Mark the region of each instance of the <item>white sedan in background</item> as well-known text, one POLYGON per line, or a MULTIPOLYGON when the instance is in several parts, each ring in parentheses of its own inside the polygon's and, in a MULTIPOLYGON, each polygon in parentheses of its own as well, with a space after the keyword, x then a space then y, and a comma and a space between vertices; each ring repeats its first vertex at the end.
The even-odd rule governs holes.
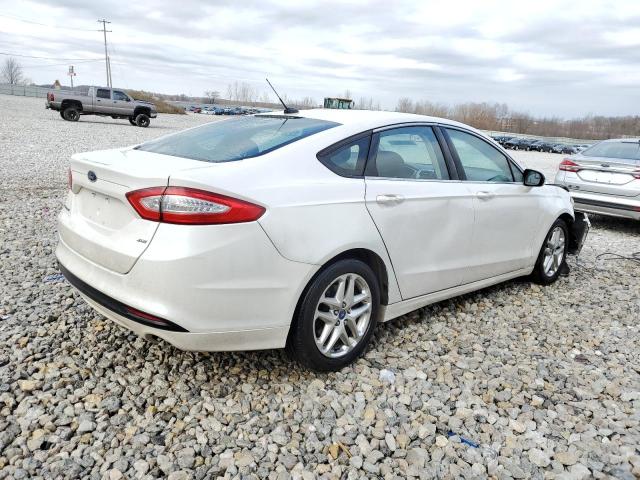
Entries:
POLYGON ((293 114, 269 113, 211 123, 132 147, 74 155, 69 174, 69 192, 58 223, 60 241, 56 253, 63 273, 97 311, 140 335, 161 338, 182 349, 212 351, 286 348, 302 365, 319 370, 336 370, 352 362, 366 349, 376 325, 426 305, 527 274, 545 285, 554 282, 565 267, 565 254, 578 251, 589 228, 586 215, 574 213, 568 192, 557 186, 545 185, 542 173, 523 169, 498 145, 471 127, 448 120, 402 113, 318 109, 293 114))

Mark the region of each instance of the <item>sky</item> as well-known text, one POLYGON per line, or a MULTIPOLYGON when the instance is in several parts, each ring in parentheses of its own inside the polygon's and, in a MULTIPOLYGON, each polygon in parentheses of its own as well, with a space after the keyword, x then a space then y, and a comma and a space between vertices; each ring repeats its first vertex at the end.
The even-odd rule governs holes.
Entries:
POLYGON ((18 55, 26 76, 38 83, 69 82, 68 64, 76 66, 75 84, 106 84, 103 35, 98 19, 110 20, 108 38, 114 87, 201 96, 205 90, 218 90, 224 95, 230 82, 247 82, 260 92, 268 92, 265 76, 288 98, 313 97, 319 104, 325 96, 341 96, 347 89, 354 99, 371 97, 385 109, 394 109, 400 96, 450 105, 469 101, 507 103, 510 108, 541 116, 569 118, 585 115, 637 115, 640 104, 640 0, 596 1, 555 0, 515 1, 482 0, 346 1, 219 0, 212 2, 191 0, 117 1, 58 0, 44 1, 0 0, 0 62, 10 54, 18 55))

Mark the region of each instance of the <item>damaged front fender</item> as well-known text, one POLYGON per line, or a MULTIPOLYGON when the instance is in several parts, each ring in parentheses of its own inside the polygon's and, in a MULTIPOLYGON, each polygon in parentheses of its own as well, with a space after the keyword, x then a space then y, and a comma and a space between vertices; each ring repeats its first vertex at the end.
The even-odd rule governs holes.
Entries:
POLYGON ((570 226, 569 238, 568 253, 574 255, 578 255, 583 246, 591 226, 589 219, 586 213, 582 212, 575 212, 575 220, 570 226))

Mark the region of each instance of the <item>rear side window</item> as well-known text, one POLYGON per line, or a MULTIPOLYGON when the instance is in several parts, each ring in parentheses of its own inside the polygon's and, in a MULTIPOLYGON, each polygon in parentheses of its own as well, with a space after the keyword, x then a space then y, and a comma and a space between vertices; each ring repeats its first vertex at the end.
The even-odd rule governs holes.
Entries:
POLYGON ((378 134, 377 148, 374 159, 367 168, 367 175, 388 178, 435 180, 449 179, 444 158, 435 135, 431 127, 421 126, 404 127, 382 131, 378 134))
POLYGON ((232 161, 258 156, 275 150, 291 143, 339 125, 338 123, 301 117, 279 116, 253 116, 214 122, 142 144, 135 148, 140 150, 213 163, 232 161))
POLYGON ((622 141, 618 142, 601 142, 581 152, 583 156, 602 157, 619 159, 640 160, 640 142, 627 142, 622 141))
POLYGON ((515 181, 507 157, 487 142, 471 134, 453 129, 447 129, 447 132, 463 168, 468 181, 493 182, 502 183, 515 181))
POLYGON ((318 154, 318 158, 324 165, 335 173, 342 176, 350 177, 363 175, 366 161, 369 149, 370 136, 366 135, 343 145, 326 153, 318 154))
POLYGON ((110 99, 110 90, 106 89, 97 89, 97 91, 96 95, 98 98, 109 99, 110 99))

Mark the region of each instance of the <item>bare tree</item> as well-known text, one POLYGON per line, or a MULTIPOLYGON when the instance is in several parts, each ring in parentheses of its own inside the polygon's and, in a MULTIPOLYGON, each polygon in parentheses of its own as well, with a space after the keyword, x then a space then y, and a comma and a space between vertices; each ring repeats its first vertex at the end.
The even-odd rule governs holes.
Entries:
POLYGON ((403 97, 398 100, 397 108, 396 106, 396 111, 408 113, 413 113, 415 108, 413 103, 411 99, 407 97, 403 97))
POLYGON ((209 103, 212 104, 216 103, 215 102, 215 99, 220 97, 220 92, 218 91, 205 91, 205 96, 209 99, 209 103))
POLYGON ((22 83, 23 79, 23 72, 22 67, 18 61, 14 57, 10 57, 6 59, 1 72, 3 80, 7 83, 13 85, 17 85, 22 83))

